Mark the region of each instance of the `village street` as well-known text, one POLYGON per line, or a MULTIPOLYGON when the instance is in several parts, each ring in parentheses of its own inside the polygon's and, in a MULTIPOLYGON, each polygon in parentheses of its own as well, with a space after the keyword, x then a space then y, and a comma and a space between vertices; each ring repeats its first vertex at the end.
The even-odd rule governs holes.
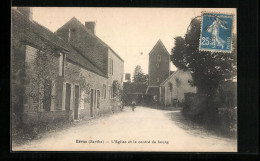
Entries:
POLYGON ((19 150, 26 151, 29 149, 35 151, 114 151, 141 151, 145 149, 145 151, 183 151, 187 152, 192 151, 215 151, 213 152, 222 151, 236 151, 237 143, 235 139, 231 139, 218 136, 201 129, 195 127, 184 122, 182 122, 183 118, 179 109, 172 111, 161 110, 138 106, 133 112, 129 107, 125 108, 123 112, 116 113, 113 115, 98 118, 76 126, 56 132, 48 133, 37 140, 33 140, 30 142, 13 148, 13 150, 19 150))

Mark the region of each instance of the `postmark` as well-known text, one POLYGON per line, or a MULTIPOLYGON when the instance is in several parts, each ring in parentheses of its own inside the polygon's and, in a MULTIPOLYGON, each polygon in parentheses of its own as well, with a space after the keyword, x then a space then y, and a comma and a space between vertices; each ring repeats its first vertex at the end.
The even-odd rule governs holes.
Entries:
POLYGON ((230 53, 232 50, 232 37, 233 21, 234 15, 230 14, 212 13, 211 13, 206 12, 202 13, 202 23, 201 28, 200 43, 199 50, 202 51, 222 52, 226 52, 230 53))

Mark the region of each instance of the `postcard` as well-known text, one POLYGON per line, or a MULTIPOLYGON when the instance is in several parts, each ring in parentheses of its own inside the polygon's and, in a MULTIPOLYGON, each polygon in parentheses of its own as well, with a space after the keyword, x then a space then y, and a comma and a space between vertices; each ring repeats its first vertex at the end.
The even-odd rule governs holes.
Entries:
POLYGON ((237 8, 165 8, 75 7, 19 7, 13 6, 11 12, 11 151, 81 151, 168 152, 237 152, 237 65, 237 8))

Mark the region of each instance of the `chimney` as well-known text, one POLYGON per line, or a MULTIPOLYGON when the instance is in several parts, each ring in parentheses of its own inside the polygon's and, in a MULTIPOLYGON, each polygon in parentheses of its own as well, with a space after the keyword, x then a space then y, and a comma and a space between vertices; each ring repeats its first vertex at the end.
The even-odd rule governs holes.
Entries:
POLYGON ((30 20, 32 20, 32 9, 29 7, 17 7, 17 10, 21 13, 27 18, 30 20))
POLYGON ((96 23, 92 21, 90 22, 85 22, 85 27, 90 30, 94 35, 95 33, 95 27, 96 23))

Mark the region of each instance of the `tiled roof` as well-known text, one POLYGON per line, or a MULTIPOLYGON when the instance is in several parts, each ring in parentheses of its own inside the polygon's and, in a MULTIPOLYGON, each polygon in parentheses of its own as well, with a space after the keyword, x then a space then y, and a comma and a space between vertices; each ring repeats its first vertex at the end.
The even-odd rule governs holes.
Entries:
POLYGON ((104 46, 110 49, 115 55, 116 56, 122 61, 124 62, 124 61, 113 49, 102 40, 94 34, 81 23, 77 18, 74 17, 71 19, 65 24, 61 27, 60 28, 60 29, 69 22, 75 22, 85 30, 87 34, 91 36, 97 40, 98 40, 98 42, 102 44, 104 46))
MULTIPOLYGON (((45 49, 49 47, 55 48, 68 53, 67 55, 67 59, 86 69, 99 75, 104 77, 108 77, 100 70, 86 57, 85 57, 77 50, 71 45, 63 40, 52 32, 43 26, 34 21, 32 21, 27 18, 23 15, 16 9, 12 9, 12 30, 16 30, 16 34, 19 34, 21 40, 28 44, 38 48, 39 49, 45 49)), ((16 36, 18 35, 13 35, 16 36)))
POLYGON ((12 9, 12 26, 14 30, 19 30, 19 33, 21 37, 22 41, 24 41, 28 43, 36 46, 42 49, 42 48, 46 48, 46 46, 47 46, 61 50, 68 52, 68 50, 66 46, 66 44, 62 39, 57 36, 52 32, 46 28, 34 21, 30 20, 27 18, 20 12, 16 9, 12 9))
POLYGON ((78 50, 73 46, 69 44, 68 45, 70 52, 67 56, 67 60, 68 59, 73 62, 76 63, 81 66, 92 72, 93 72, 101 76, 106 77, 107 77, 103 72, 96 67, 94 63, 93 63, 78 50))

